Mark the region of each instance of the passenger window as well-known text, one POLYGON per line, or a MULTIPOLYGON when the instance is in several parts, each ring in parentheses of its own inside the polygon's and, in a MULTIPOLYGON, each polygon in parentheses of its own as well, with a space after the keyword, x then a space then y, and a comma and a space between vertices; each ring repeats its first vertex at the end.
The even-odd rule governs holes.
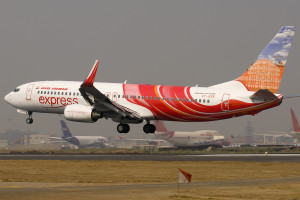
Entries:
POLYGON ((185 102, 185 98, 183 98, 182 101, 185 102))
POLYGON ((171 101, 173 101, 173 98, 171 98, 171 101))
POLYGON ((128 95, 126 97, 128 100, 128 95))
POLYGON ((132 96, 129 97, 132 99, 132 96))
POLYGON ((109 98, 109 94, 107 94, 108 99, 109 98))
POLYGON ((189 100, 192 102, 193 102, 193 99, 189 100))
POLYGON ((201 99, 199 99, 199 103, 201 103, 201 99))
POLYGON ((177 101, 177 98, 175 98, 175 101, 177 101))
POLYGON ((114 95, 114 99, 116 97, 115 93, 114 95))
POLYGON ((59 95, 60 95, 60 92, 56 93, 59 95))
POLYGON ((156 100, 156 97, 154 97, 154 100, 156 100))
POLYGON ((118 98, 120 98, 120 95, 118 95, 118 98))
POLYGON ((37 91, 37 94, 39 94, 39 91, 37 91))
POLYGON ((167 101, 169 101, 169 98, 167 98, 167 101))
POLYGON ((181 101, 181 98, 179 98, 179 101, 181 101))
POLYGON ((140 97, 143 99, 144 99, 144 96, 140 97))
POLYGON ((207 103, 210 103, 210 100, 207 100, 207 103))
POLYGON ((126 96, 122 95, 122 99, 123 98, 126 96))
POLYGON ((134 99, 136 99, 136 96, 134 96, 134 99))
POLYGON ((149 99, 152 100, 152 96, 150 96, 149 99))
POLYGON ((71 96, 71 92, 69 92, 70 97, 71 96))
POLYGON ((75 92, 74 91, 73 96, 75 96, 75 92))
POLYGON ((189 99, 187 99, 187 102, 189 102, 189 99))
POLYGON ((197 99, 193 100, 196 102, 197 102, 197 99))
POLYGON ((138 96, 138 99, 140 99, 140 96, 138 96))
POLYGON ((148 100, 148 96, 146 96, 145 99, 148 100))
POLYGON ((158 100, 160 100, 160 97, 158 97, 158 100))
POLYGON ((49 92, 48 90, 47 94, 51 93, 49 92))
POLYGON ((77 93, 77 96, 79 96, 79 93, 77 93))
POLYGON ((204 98, 203 103, 205 103, 205 99, 204 98))

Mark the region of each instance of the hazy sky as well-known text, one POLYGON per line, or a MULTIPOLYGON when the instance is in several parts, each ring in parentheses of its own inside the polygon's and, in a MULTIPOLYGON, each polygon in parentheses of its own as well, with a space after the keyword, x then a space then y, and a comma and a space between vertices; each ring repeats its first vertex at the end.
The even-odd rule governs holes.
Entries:
MULTIPOLYGON (((8 0, 0 2, 0 69, 1 99, 0 130, 12 129, 29 130, 45 133, 61 134, 58 115, 33 113, 34 122, 31 126, 24 123, 27 116, 20 114, 3 100, 4 96, 19 85, 28 82, 42 80, 70 80, 83 81, 95 60, 100 59, 101 61, 96 80, 100 82, 118 82, 158 84, 173 85, 208 86, 235 79, 241 75, 280 29, 284 25, 294 25, 300 29, 300 0, 279 0, 187 0, 183 1, 169 0, 111 0, 103 1, 51 0, 21 1, 8 0)), ((215 129, 224 134, 239 134, 244 132, 247 121, 251 121, 257 134, 269 131, 285 131, 291 127, 290 107, 294 109, 300 121, 300 98, 286 100, 278 107, 263 112, 255 116, 247 116, 213 122, 184 123, 180 122, 166 122, 168 128, 174 130, 186 130, 215 129)), ((299 61, 300 49, 300 34, 296 32, 279 91, 283 94, 300 94, 300 65, 299 61)), ((75 135, 118 135, 116 129, 117 123, 103 119, 93 124, 68 122, 69 127, 75 135)), ((132 125, 128 137, 144 136, 141 125, 132 125)))

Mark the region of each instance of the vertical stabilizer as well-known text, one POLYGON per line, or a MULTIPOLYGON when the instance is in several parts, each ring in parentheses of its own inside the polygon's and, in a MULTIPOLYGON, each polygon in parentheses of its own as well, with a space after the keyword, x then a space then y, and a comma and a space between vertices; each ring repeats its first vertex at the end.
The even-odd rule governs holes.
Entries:
POLYGON ((155 123, 157 133, 158 132, 165 132, 163 133, 169 132, 162 121, 158 120, 157 120, 153 123, 155 123))
POLYGON ((298 122, 298 121, 295 114, 293 110, 291 108, 291 114, 292 120, 294 131, 295 132, 300 132, 300 128, 298 122))
POLYGON ((273 93, 277 93, 281 80, 286 63, 288 55, 294 35, 295 31, 295 26, 283 26, 280 30, 265 48, 259 55, 257 59, 247 70, 243 75, 236 80, 241 82, 250 91, 257 91, 260 89, 267 89, 273 93))
POLYGON ((63 120, 60 120, 62 128, 63 133, 63 137, 65 138, 72 137, 72 135, 66 124, 63 120))

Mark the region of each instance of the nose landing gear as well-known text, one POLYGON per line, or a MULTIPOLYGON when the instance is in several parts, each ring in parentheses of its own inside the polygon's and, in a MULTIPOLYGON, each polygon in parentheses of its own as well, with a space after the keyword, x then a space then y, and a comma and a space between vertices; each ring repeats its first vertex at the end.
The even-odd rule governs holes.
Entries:
POLYGON ((30 111, 28 111, 28 114, 29 116, 26 120, 27 125, 28 124, 32 124, 33 122, 32 116, 32 112, 30 111))

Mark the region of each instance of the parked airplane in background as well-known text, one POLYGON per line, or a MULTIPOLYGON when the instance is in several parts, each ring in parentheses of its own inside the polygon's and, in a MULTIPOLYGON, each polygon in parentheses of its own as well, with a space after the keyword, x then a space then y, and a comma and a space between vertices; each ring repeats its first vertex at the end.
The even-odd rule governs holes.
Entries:
POLYGON ((119 135, 120 140, 125 141, 133 141, 137 143, 140 142, 145 142, 149 144, 150 145, 159 145, 160 143, 164 143, 168 142, 166 140, 158 139, 127 139, 120 136, 119 135))
POLYGON ((5 100, 10 104, 18 109, 18 112, 30 115, 25 121, 29 124, 33 122, 32 116, 32 112, 63 114, 67 120, 82 122, 95 122, 101 118, 110 118, 114 121, 119 123, 116 130, 120 133, 127 133, 130 129, 129 123, 140 123, 145 122, 143 129, 145 133, 154 133, 156 129, 155 125, 149 123, 152 120, 161 120, 191 122, 196 122, 220 120, 247 115, 254 115, 264 110, 280 105, 284 97, 280 94, 277 94, 295 30, 295 26, 284 26, 280 30, 266 47, 260 54, 256 60, 241 77, 231 81, 208 87, 173 86, 118 83, 94 83, 97 70, 100 62, 96 61, 89 74, 83 83, 71 81, 43 81, 27 83, 17 87, 16 89, 5 96, 5 100))
POLYGON ((104 148, 108 146, 107 141, 108 143, 108 139, 106 137, 100 136, 73 136, 70 131, 66 124, 63 120, 60 120, 62 128, 63 134, 63 136, 61 137, 51 137, 51 139, 62 139, 72 144, 77 146, 77 147, 82 148, 99 147, 104 148))
POLYGON ((155 134, 156 136, 169 142, 175 146, 186 146, 184 147, 193 146, 216 146, 214 145, 222 146, 226 146, 230 145, 230 142, 225 140, 224 136, 219 134, 218 131, 214 130, 203 130, 192 132, 188 132, 170 131, 166 128, 162 121, 155 121, 156 130, 155 134))

